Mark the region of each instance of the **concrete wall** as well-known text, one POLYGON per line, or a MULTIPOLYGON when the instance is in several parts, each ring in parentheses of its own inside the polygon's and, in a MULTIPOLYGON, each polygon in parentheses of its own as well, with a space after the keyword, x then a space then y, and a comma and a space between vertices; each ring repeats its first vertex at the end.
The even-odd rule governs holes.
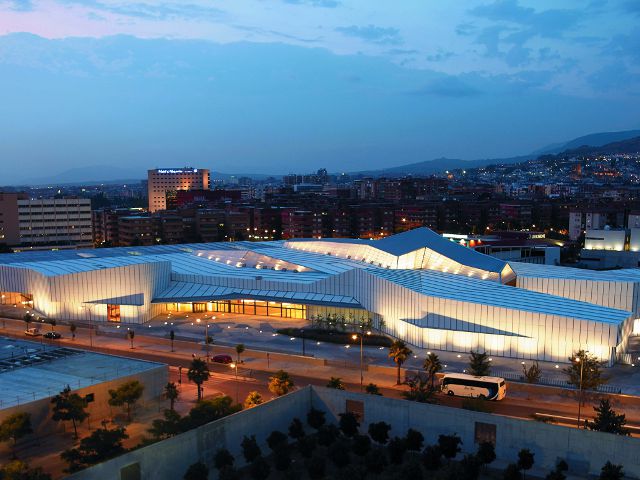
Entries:
POLYGON ((211 468, 209 480, 217 479, 217 470, 212 466, 215 453, 222 448, 228 449, 236 458, 235 465, 241 467, 244 463, 240 445, 244 435, 255 435, 264 453, 270 451, 266 444, 266 437, 274 430, 286 431, 291 420, 296 417, 304 420, 311 405, 311 388, 307 387, 294 393, 281 397, 249 410, 243 411, 169 439, 128 453, 112 460, 69 476, 69 480, 121 480, 121 469, 138 464, 140 469, 140 480, 172 480, 181 479, 189 466, 198 461, 205 461, 211 468))
MULTIPOLYGON (((427 405, 401 400, 316 387, 308 387, 249 410, 238 413, 159 443, 137 450, 70 476, 70 480, 121 480, 121 469, 139 465, 141 480, 171 480, 181 478, 190 464, 200 460, 212 466, 213 456, 218 449, 227 448, 236 458, 236 467, 244 465, 240 445, 243 435, 255 434, 264 451, 268 451, 264 440, 272 430, 285 431, 293 417, 304 420, 309 409, 313 407, 328 412, 328 420, 336 423, 338 414, 346 411, 346 400, 362 401, 364 416, 361 422, 363 432, 371 422, 384 421, 392 425, 391 435, 404 435, 409 427, 421 431, 427 444, 436 443, 439 434, 458 434, 463 440, 463 453, 475 453, 477 446, 474 441, 476 421, 496 426, 496 452, 499 463, 504 464, 515 461, 519 449, 528 448, 535 454, 535 470, 549 472, 560 458, 564 458, 570 466, 570 474, 576 476, 598 473, 606 461, 624 465, 627 478, 640 478, 640 463, 638 459, 640 439, 588 431, 433 405, 427 405)), ((210 480, 217 479, 217 471, 211 467, 210 480)))
POLYGON ((599 474, 601 468, 607 461, 623 465, 627 478, 640 478, 640 462, 637 457, 640 450, 640 439, 565 427, 435 405, 429 405, 406 401, 314 387, 312 400, 314 407, 328 411, 334 419, 346 410, 346 399, 364 401, 364 419, 361 423, 366 427, 373 422, 384 421, 392 425, 391 435, 403 436, 410 427, 419 431, 425 436, 425 444, 435 444, 440 434, 457 434, 463 439, 462 453, 474 453, 478 445, 474 442, 476 422, 496 425, 496 454, 498 459, 508 463, 517 460, 518 450, 528 447, 535 455, 535 467, 547 471, 552 470, 559 458, 564 458, 570 466, 569 474, 575 475, 599 474))
MULTIPOLYGON (((89 404, 87 410, 90 415, 88 420, 94 429, 102 419, 111 417, 123 411, 121 407, 112 407, 108 405, 109 396, 108 391, 116 388, 127 381, 139 380, 145 387, 142 398, 137 404, 137 408, 143 408, 149 403, 159 400, 168 381, 168 365, 159 365, 144 371, 112 380, 73 390, 73 392, 83 396, 93 393, 95 400, 89 404)), ((34 432, 39 435, 71 429, 71 422, 55 422, 51 420, 52 411, 51 399, 58 393, 57 391, 50 396, 0 410, 0 421, 12 414, 20 412, 26 412, 31 414, 31 422, 34 432)))

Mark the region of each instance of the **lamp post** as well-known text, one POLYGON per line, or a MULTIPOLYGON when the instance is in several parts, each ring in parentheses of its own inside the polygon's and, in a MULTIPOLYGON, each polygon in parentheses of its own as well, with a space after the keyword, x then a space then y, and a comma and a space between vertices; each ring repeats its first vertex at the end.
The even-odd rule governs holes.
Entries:
MULTIPOLYGON (((205 322, 205 338, 206 358, 206 359, 208 363, 210 359, 209 348, 209 341, 208 328, 209 326, 207 322, 205 322)), ((197 323, 201 323, 201 321, 199 318, 195 320, 197 323)), ((205 319, 206 321, 206 317, 205 315, 205 319)))
MULTIPOLYGON (((360 341, 360 389, 362 392, 363 388, 363 340, 365 332, 364 331, 359 335, 360 341)), ((352 337, 353 341, 358 339, 358 335, 353 333, 352 337)), ((365 335, 371 335, 371 331, 367 331, 365 335)))
POLYGON ((301 329, 302 343, 302 356, 305 356, 305 340, 304 329, 301 329))
POLYGON ((576 361, 580 363, 580 379, 579 388, 578 403, 579 401, 578 410, 577 427, 580 428, 581 413, 582 395, 583 374, 584 366, 584 361, 581 361, 580 357, 576 357, 576 361))
POLYGON ((96 305, 90 304, 84 304, 82 307, 89 310, 89 333, 90 347, 93 347, 92 330, 93 329, 92 324, 92 308, 96 305))
POLYGON ((238 375, 238 367, 237 363, 232 362, 229 367, 235 370, 235 387, 236 393, 235 397, 236 399, 236 403, 239 403, 238 398, 239 394, 238 375))

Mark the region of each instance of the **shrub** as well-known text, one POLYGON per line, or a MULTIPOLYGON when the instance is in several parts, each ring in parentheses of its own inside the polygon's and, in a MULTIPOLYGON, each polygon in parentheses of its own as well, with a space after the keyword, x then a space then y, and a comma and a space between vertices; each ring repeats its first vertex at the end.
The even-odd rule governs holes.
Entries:
POLYGON ((378 474, 384 471, 387 465, 387 457, 385 451, 381 448, 378 447, 373 449, 366 455, 365 459, 365 463, 367 470, 372 473, 378 474))
POLYGON ((357 455, 361 457, 365 456, 369 452, 371 448, 371 441, 369 436, 365 435, 356 435, 353 437, 352 446, 353 452, 357 455))
POLYGON ((208 467, 202 462, 197 462, 190 465, 185 473, 183 477, 184 480, 207 480, 209 471, 208 467))
POLYGON ((315 480, 319 480, 325 478, 325 465, 326 459, 318 456, 314 456, 305 462, 305 466, 310 479, 315 480))
POLYGON ((365 387, 365 393, 369 394, 374 395, 382 396, 382 392, 381 394, 379 387, 376 384, 370 383, 365 387))
POLYGON ((392 426, 384 422, 377 422, 369 425, 368 432, 372 440, 380 444, 386 444, 389 438, 389 432, 392 426))
POLYGON ((440 449, 438 445, 429 445, 423 450, 421 458, 423 465, 427 470, 432 471, 437 470, 442 464, 442 454, 440 449))
POLYGON ((357 434, 360 424, 357 419, 357 415, 352 412, 346 412, 338 415, 340 418, 339 423, 341 431, 348 437, 352 437, 357 434))
POLYGON ((344 442, 334 442, 329 448, 328 455, 331 461, 339 468, 343 468, 351 462, 348 445, 344 442))
POLYGON ((405 453, 407 449, 405 438, 395 437, 389 441, 388 447, 389 458, 392 463, 397 465, 402 463, 405 453))
POLYGON ((456 457, 457 453, 461 451, 460 445, 462 444, 462 440, 455 434, 451 435, 439 435, 438 442, 439 449, 442 454, 446 459, 450 460, 456 457))
POLYGON ((279 431, 274 431, 266 438, 267 444, 272 451, 276 451, 279 447, 286 446, 288 436, 283 433, 279 431))
POLYGON ((479 444, 477 453, 476 455, 478 459, 483 465, 487 465, 491 463, 496 459, 495 448, 492 442, 483 442, 479 444))
POLYGON ((252 461, 249 467, 249 473, 252 479, 257 480, 266 480, 271 472, 271 468, 267 461, 263 457, 259 456, 252 461))
POLYGON ((258 458, 261 454, 261 450, 255 438, 255 435, 251 435, 250 437, 244 436, 242 441, 241 446, 245 460, 249 463, 258 458))
POLYGON ((317 430, 321 428, 326 422, 325 417, 325 412, 312 408, 307 415, 307 423, 313 428, 317 430))
POLYGON ((512 463, 505 468, 505 469, 503 473, 503 480, 520 480, 521 477, 520 470, 516 464, 512 463))
POLYGON ((288 469, 291 463, 291 459, 289 451, 286 445, 280 445, 274 452, 274 463, 276 470, 280 471, 284 471, 288 469))
POLYGON ((289 426, 288 433, 290 437, 297 440, 305 436, 304 428, 302 422, 298 418, 294 418, 289 426))
POLYGON ((407 434, 405 438, 406 442, 406 446, 407 450, 415 451, 419 451, 422 449, 424 441, 424 436, 418 431, 410 428, 407 432, 407 434))
POLYGON ((316 439, 311 436, 304 436, 297 441, 297 446, 299 451, 302 457, 307 458, 311 457, 316 447, 316 439))
POLYGON ((318 437, 318 444, 324 446, 328 446, 333 444, 340 434, 339 429, 334 425, 330 424, 322 427, 318 430, 317 439, 318 437))
POLYGON ((221 470, 225 467, 232 467, 235 460, 233 456, 228 450, 223 448, 217 451, 214 457, 214 465, 216 469, 221 470))

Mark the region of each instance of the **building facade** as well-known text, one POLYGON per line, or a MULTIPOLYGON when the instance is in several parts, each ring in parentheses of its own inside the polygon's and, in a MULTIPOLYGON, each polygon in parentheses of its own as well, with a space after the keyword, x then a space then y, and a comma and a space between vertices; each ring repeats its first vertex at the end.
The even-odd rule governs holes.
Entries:
POLYGON ((33 199, 22 193, 8 194, 0 194, 0 238, 0 242, 19 249, 73 248, 88 247, 92 245, 92 228, 91 205, 90 199, 71 197, 67 198, 33 199))
POLYGON ((564 363, 578 349, 587 349, 610 365, 626 353, 628 339, 635 327, 640 308, 640 273, 634 270, 611 272, 587 272, 576 269, 504 261, 478 252, 423 227, 379 240, 339 239, 294 239, 286 241, 208 243, 107 248, 84 252, 37 252, 0 256, 0 290, 13 298, 24 298, 42 315, 67 320, 91 319, 96 322, 142 323, 165 320, 167 312, 228 312, 233 314, 307 318, 328 314, 370 318, 379 330, 419 347, 462 352, 479 349, 493 355, 564 363))
POLYGON ((210 173, 208 169, 202 169, 187 167, 182 168, 168 168, 148 170, 148 206, 149 212, 153 212, 167 209, 167 195, 174 199, 176 198, 178 190, 210 190, 210 173))

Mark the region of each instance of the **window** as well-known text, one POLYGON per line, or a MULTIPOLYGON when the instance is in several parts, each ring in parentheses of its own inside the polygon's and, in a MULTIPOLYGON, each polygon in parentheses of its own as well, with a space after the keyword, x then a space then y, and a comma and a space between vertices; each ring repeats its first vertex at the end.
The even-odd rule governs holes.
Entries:
POLYGON ((120 305, 116 305, 108 304, 107 307, 107 317, 108 321, 113 322, 120 322, 121 317, 120 314, 120 305))
POLYGON ((496 425, 480 422, 475 422, 475 433, 474 440, 476 444, 488 442, 496 446, 496 425))

